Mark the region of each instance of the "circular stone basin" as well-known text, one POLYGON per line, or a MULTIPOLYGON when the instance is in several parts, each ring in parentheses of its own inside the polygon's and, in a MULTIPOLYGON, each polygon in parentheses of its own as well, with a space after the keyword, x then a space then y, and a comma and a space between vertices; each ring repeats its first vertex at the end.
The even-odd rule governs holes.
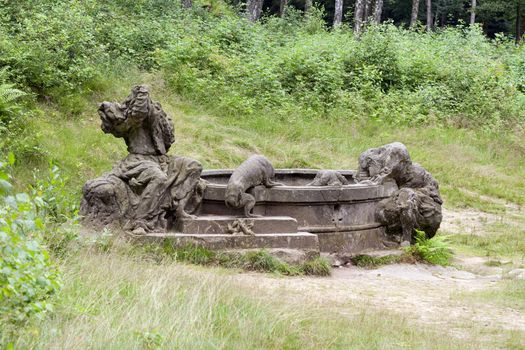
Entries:
MULTIPOLYGON (((384 228, 375 220, 375 211, 378 202, 389 196, 397 189, 394 184, 390 185, 356 184, 354 177, 355 171, 349 170, 337 170, 348 179, 350 184, 343 186, 307 186, 315 177, 318 171, 313 169, 277 169, 275 180, 285 185, 269 188, 258 186, 249 190, 256 198, 256 205, 253 210, 255 214, 266 216, 289 216, 297 220, 299 230, 318 234, 319 238, 321 251, 354 251, 369 248, 377 248, 384 235, 384 228)), ((200 215, 224 215, 243 216, 243 209, 228 208, 224 202, 227 183, 234 170, 209 170, 203 172, 201 177, 209 182, 204 197, 200 215)))

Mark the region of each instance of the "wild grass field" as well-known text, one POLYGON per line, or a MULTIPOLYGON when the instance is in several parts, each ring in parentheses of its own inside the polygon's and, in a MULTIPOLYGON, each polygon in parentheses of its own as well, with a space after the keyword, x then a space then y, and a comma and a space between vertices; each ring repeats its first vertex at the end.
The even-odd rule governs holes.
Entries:
MULTIPOLYGON (((494 337, 499 325, 485 327, 478 322, 463 319, 451 329, 468 328, 461 336, 442 337, 445 330, 439 325, 423 323, 401 309, 367 304, 380 297, 363 295, 362 302, 326 300, 303 289, 279 293, 287 296, 273 297, 272 287, 247 285, 234 277, 240 272, 214 268, 199 268, 172 261, 153 262, 112 249, 93 252, 89 244, 58 260, 63 286, 59 293, 53 297, 54 311, 42 320, 34 319, 14 338, 15 348, 137 348, 320 348, 391 349, 520 348, 525 332, 504 330, 494 337)), ((523 199, 521 175, 525 170, 515 155, 510 153, 513 143, 510 139, 494 139, 481 132, 442 127, 387 127, 381 122, 357 122, 317 120, 290 122, 276 122, 262 117, 245 120, 215 116, 211 110, 183 101, 179 96, 168 91, 159 76, 139 74, 133 78, 114 85, 115 90, 104 96, 95 96, 85 105, 92 106, 79 116, 56 126, 57 112, 52 106, 41 106, 45 114, 33 122, 39 132, 39 144, 60 168, 70 190, 78 197, 83 182, 106 171, 125 154, 123 142, 99 131, 99 122, 95 113, 96 101, 121 99, 133 83, 146 82, 151 86, 153 95, 173 117, 177 138, 172 153, 190 156, 201 161, 206 169, 234 167, 252 153, 266 154, 278 167, 355 168, 358 154, 366 148, 398 140, 405 142, 414 158, 433 173, 440 181, 447 209, 452 211, 475 210, 506 219, 513 216, 504 203, 521 207, 523 199)), ((489 257, 490 261, 513 261, 504 271, 524 266, 521 241, 525 233, 523 226, 503 223, 483 226, 483 232, 449 234, 450 246, 460 255, 489 257)), ((523 283, 509 281, 489 285, 475 292, 452 286, 448 293, 463 293, 460 298, 465 308, 478 307, 478 299, 502 309, 521 310, 523 283)), ((386 292, 406 293, 401 287, 395 287, 398 283, 384 282, 386 292)), ((31 179, 27 169, 18 169, 17 179, 31 179)), ((418 291, 423 295, 444 292, 439 288, 418 291)), ((316 284, 323 285, 324 278, 313 278, 316 284)), ((425 313, 425 304, 416 313, 425 313)), ((276 276, 272 279, 296 278, 276 276)), ((332 294, 328 288, 321 293, 332 294)))

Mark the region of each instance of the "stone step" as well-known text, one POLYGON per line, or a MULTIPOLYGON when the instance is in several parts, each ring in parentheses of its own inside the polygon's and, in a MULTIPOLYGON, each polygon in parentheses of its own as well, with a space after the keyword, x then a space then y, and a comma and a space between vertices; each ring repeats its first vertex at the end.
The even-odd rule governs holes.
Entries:
POLYGON ((251 235, 212 234, 163 233, 152 233, 133 238, 136 242, 147 243, 164 243, 167 241, 174 246, 181 247, 191 244, 201 246, 211 250, 233 250, 256 249, 295 249, 305 251, 310 251, 319 252, 319 243, 317 235, 305 232, 299 232, 295 233, 259 234, 251 235))
POLYGON ((228 234, 228 225, 232 225, 234 221, 239 219, 247 223, 253 223, 252 231, 256 234, 295 233, 298 231, 298 224, 296 219, 290 217, 280 216, 253 218, 244 218, 232 216, 208 215, 199 216, 195 219, 184 219, 179 221, 174 228, 175 232, 189 234, 228 234))
POLYGON ((317 232, 320 246, 320 251, 324 253, 337 254, 341 256, 351 256, 358 255, 364 252, 372 250, 379 250, 396 248, 399 244, 392 241, 385 231, 385 227, 378 227, 355 231, 329 232, 317 232))

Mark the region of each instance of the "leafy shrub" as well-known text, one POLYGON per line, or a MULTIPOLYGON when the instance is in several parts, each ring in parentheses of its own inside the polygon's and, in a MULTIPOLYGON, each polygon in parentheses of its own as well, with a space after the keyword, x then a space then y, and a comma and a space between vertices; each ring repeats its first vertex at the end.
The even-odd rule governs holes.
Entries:
POLYGON ((18 82, 35 89, 40 93, 47 94, 57 89, 59 94, 72 91, 82 91, 83 87, 97 75, 97 71, 94 65, 95 61, 105 56, 102 45, 96 42, 94 35, 94 19, 87 15, 82 6, 77 2, 62 1, 52 5, 43 2, 27 9, 22 9, 19 19, 4 30, 4 40, 0 41, 0 66, 9 66, 12 72, 12 76, 18 82))
POLYGON ((20 105, 16 102, 28 94, 20 90, 15 88, 13 84, 2 83, 4 84, 0 84, 0 124, 3 130, 7 129, 11 123, 16 122, 17 117, 20 115, 21 109, 20 105))
POLYGON ((407 252, 420 260, 428 262, 432 264, 446 266, 450 264, 450 260, 452 257, 452 253, 447 243, 447 236, 435 236, 429 240, 423 231, 416 230, 416 243, 406 249, 407 252))
MULTIPOLYGON (((10 194, 11 189, 5 163, 0 163, 0 175, 2 190, 0 194, 0 257, 0 309, 1 321, 6 322, 25 321, 31 314, 38 314, 51 309, 51 305, 47 302, 48 297, 58 289, 60 284, 58 275, 50 260, 47 252, 41 243, 41 235, 44 228, 41 220, 37 215, 33 199, 25 193, 10 194)), ((9 164, 14 164, 14 157, 10 155, 9 164)))
POLYGON ((402 29, 389 24, 369 28, 358 40, 351 32, 341 30, 330 33, 322 29, 312 34, 302 29, 300 24, 311 19, 286 27, 283 19, 273 18, 265 23, 252 25, 247 32, 240 19, 224 18, 212 24, 193 23, 201 30, 192 29, 160 51, 159 63, 164 69, 169 82, 181 94, 233 115, 248 115, 259 113, 277 116, 334 117, 356 118, 373 117, 392 123, 418 123, 430 121, 466 127, 505 127, 524 122, 523 63, 517 49, 506 44, 498 46, 486 39, 479 28, 450 28, 431 35, 402 29), (362 104, 367 107, 357 109, 355 104, 362 104), (231 33, 233 28, 240 28, 235 35, 231 33))
POLYGON ((36 171, 33 175, 35 184, 31 187, 33 196, 37 199, 37 209, 41 217, 45 219, 47 223, 56 224, 61 224, 70 221, 76 222, 78 213, 78 203, 77 198, 71 196, 67 184, 67 179, 63 177, 60 170, 57 166, 50 163, 47 172, 36 171))
POLYGON ((105 88, 101 82, 102 75, 127 65, 148 69, 162 69, 170 86, 185 97, 207 105, 223 113, 244 116, 263 114, 276 118, 375 118, 391 123, 437 123, 462 127, 496 129, 523 123, 525 118, 525 75, 524 46, 517 47, 504 37, 490 42, 478 27, 445 28, 431 34, 399 28, 390 23, 369 27, 358 39, 344 25, 340 30, 328 31, 324 24, 322 11, 315 8, 305 17, 300 11, 289 9, 284 18, 268 17, 254 25, 217 0, 203 0, 190 11, 182 10, 179 2, 165 0, 111 1, 36 0, 29 2, 7 2, 0 10, 0 69, 7 66, 12 81, 31 88, 41 96, 51 96, 74 113, 80 112, 78 94, 105 88))
POLYGON ((23 142, 19 142, 19 138, 23 138, 24 131, 26 130, 26 120, 27 112, 20 101, 28 94, 16 88, 13 84, 2 82, 2 71, 0 71, 0 149, 8 149, 16 148, 17 145, 23 144, 23 142))

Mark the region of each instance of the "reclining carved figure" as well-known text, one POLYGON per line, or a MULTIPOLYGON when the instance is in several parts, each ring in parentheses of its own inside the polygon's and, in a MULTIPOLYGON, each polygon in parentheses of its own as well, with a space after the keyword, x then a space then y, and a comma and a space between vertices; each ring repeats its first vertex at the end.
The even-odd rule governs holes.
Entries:
POLYGON ((348 185, 348 180, 340 173, 334 170, 321 170, 317 172, 316 176, 313 181, 307 184, 307 186, 339 186, 348 185))
POLYGON ((433 237, 439 228, 442 218, 441 206, 443 201, 439 193, 439 185, 430 173, 418 164, 412 163, 406 146, 399 142, 395 142, 378 148, 372 148, 362 153, 359 158, 359 167, 357 178, 361 183, 366 182, 381 184, 389 179, 395 181, 398 189, 392 196, 380 202, 376 211, 376 218, 383 224, 387 226, 387 232, 394 234, 401 234, 401 241, 404 245, 409 244, 412 240, 415 228, 424 232, 428 238, 433 237))
POLYGON ((125 229, 138 233, 154 231, 166 231, 169 220, 190 217, 190 213, 197 209, 201 201, 205 185, 200 179, 202 168, 199 162, 188 158, 167 155, 168 150, 175 140, 171 118, 167 116, 158 102, 152 101, 146 86, 135 86, 130 94, 122 104, 114 102, 103 102, 98 110, 102 123, 101 127, 104 132, 125 140, 129 154, 114 166, 113 170, 96 179, 88 181, 84 186, 80 212, 84 222, 97 226, 103 226, 117 223, 125 229))
POLYGON ((244 208, 244 213, 246 217, 260 217, 260 215, 253 214, 252 210, 255 205, 256 201, 254 196, 246 192, 250 189, 256 186, 263 185, 270 188, 283 185, 273 181, 275 175, 275 171, 268 159, 260 155, 254 155, 249 158, 238 167, 232 174, 228 182, 225 197, 225 202, 228 207, 237 208, 244 208))

